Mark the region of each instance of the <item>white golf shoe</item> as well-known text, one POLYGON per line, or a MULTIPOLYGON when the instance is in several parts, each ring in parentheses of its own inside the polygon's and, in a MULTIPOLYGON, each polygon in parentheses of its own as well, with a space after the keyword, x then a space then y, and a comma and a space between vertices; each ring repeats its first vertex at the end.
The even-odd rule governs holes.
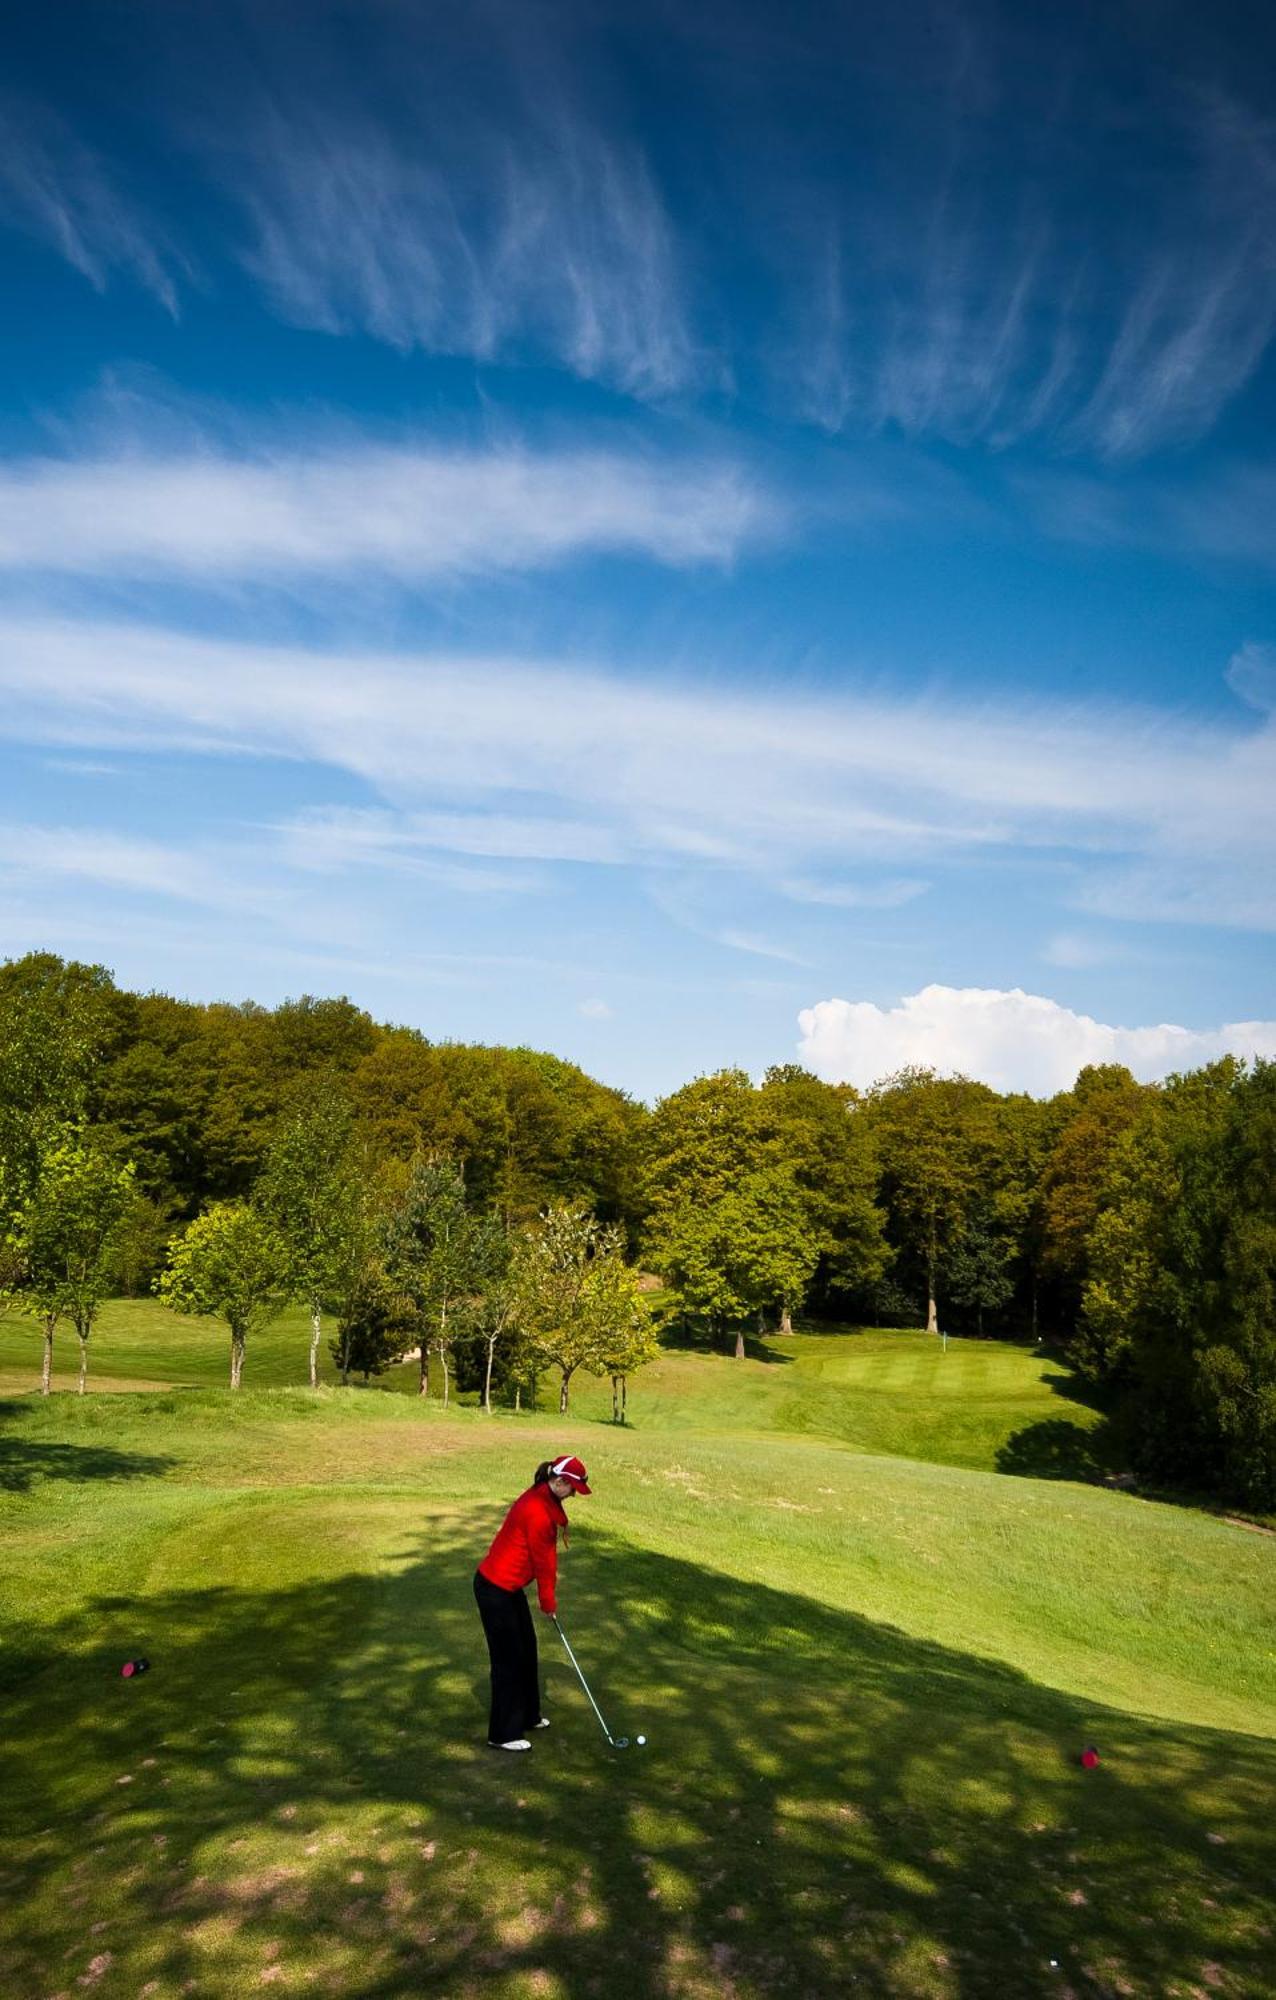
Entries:
POLYGON ((550 1726, 549 1718, 543 1716, 532 1726, 537 1729, 543 1729, 550 1726))
POLYGON ((497 1744, 493 1744, 489 1747, 495 1747, 505 1751, 516 1752, 530 1751, 531 1746, 530 1741, 524 1737, 497 1744))

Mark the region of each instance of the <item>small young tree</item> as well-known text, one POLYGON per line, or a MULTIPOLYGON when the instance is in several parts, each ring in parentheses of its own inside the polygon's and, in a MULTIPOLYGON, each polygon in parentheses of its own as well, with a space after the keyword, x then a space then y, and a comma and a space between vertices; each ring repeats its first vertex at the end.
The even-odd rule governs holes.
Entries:
POLYGON ((376 1372, 413 1346, 420 1335, 412 1303, 395 1288, 387 1265, 387 1243, 390 1213, 385 1188, 373 1176, 361 1176, 343 1195, 339 1210, 340 1228, 335 1232, 327 1262, 322 1307, 337 1320, 337 1336, 329 1345, 345 1386, 352 1370, 376 1372), (373 1367, 372 1357, 382 1357, 373 1367), (366 1371, 363 1357, 370 1358, 366 1371))
POLYGON ((560 1370, 560 1414, 568 1410, 571 1377, 581 1365, 595 1370, 601 1362, 604 1338, 617 1321, 623 1322, 628 1310, 621 1273, 625 1272, 623 1232, 616 1226, 606 1226, 584 1208, 564 1204, 552 1206, 524 1235, 517 1262, 519 1324, 533 1353, 560 1370))
POLYGON ((249 1204, 239 1202, 216 1204, 205 1211, 171 1247, 168 1265, 155 1287, 163 1302, 179 1313, 220 1317, 228 1322, 231 1337, 230 1388, 240 1388, 247 1337, 276 1313, 287 1294, 287 1249, 267 1220, 249 1204))
POLYGON ((21 1290, 30 1310, 43 1321, 44 1343, 41 1389, 46 1396, 51 1388, 53 1337, 59 1317, 72 1318, 80 1345, 79 1391, 85 1393, 88 1367, 88 1342, 101 1302, 110 1289, 114 1252, 133 1197, 133 1170, 116 1164, 78 1136, 68 1135, 43 1153, 28 1197, 18 1217, 15 1236, 21 1290))
POLYGON ((492 1383, 498 1351, 506 1368, 513 1360, 519 1337, 520 1294, 513 1239, 499 1216, 492 1213, 477 1219, 474 1240, 473 1272, 476 1289, 466 1308, 467 1335, 480 1349, 483 1372, 481 1406, 489 1416, 492 1411, 492 1383))
POLYGON ((410 1300, 417 1313, 420 1335, 420 1395, 429 1394, 428 1358, 431 1351, 438 1354, 442 1369, 445 1408, 450 1392, 449 1356, 451 1345, 464 1326, 467 1309, 479 1278, 482 1225, 467 1207, 464 1180, 460 1167, 450 1159, 420 1160, 414 1164, 402 1199, 392 1214, 387 1227, 387 1264, 392 1286, 410 1300))
POLYGON ((310 1387, 318 1387, 318 1357, 325 1300, 333 1290, 360 1198, 360 1185, 351 1153, 352 1117, 348 1102, 333 1077, 323 1075, 311 1081, 286 1117, 267 1156, 256 1190, 257 1205, 271 1221, 288 1251, 287 1284, 308 1310, 311 1330, 308 1361, 310 1387))
POLYGON ((626 1423, 628 1377, 660 1354, 654 1310, 649 1297, 641 1290, 637 1271, 616 1259, 606 1258, 596 1261, 590 1275, 591 1308, 596 1328, 596 1354, 590 1370, 607 1376, 611 1382, 614 1423, 626 1423))
POLYGON ((363 1290, 346 1298, 338 1314, 338 1336, 329 1343, 331 1354, 341 1372, 342 1385, 347 1387, 351 1372, 362 1373, 365 1383, 372 1374, 382 1374, 413 1341, 414 1320, 410 1303, 394 1295, 384 1284, 372 1279, 363 1290))

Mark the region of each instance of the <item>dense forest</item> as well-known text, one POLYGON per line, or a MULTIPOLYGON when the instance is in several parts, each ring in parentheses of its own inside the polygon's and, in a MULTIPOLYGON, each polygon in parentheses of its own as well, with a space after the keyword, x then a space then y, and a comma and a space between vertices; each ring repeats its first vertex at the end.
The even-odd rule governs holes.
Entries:
MULTIPOLYGON (((696 1079, 649 1108, 554 1057, 527 1049, 432 1042, 414 1029, 378 1024, 346 999, 206 1005, 120 990, 105 970, 36 954, 0 966, 0 1214, 10 1287, 21 1292, 23 1248, 51 1174, 106 1177, 116 1191, 109 1278, 117 1291, 150 1292, 191 1224, 251 1199, 291 1214, 289 1151, 300 1131, 339 1130, 343 1183, 381 1191, 385 1203, 462 1200, 466 1213, 518 1231, 547 1216, 575 1217, 580 1243, 661 1277, 683 1336, 725 1343, 740 1355, 756 1329, 789 1330, 795 1316, 1057 1342, 1119 1415, 1141 1475, 1276 1507, 1276 1065, 1225 1060, 1153 1087, 1116 1065, 1083 1069, 1072 1089, 1045 1101, 922 1070, 901 1071, 863 1094, 785 1064, 756 1082, 734 1068, 696 1079)), ((384 1300, 359 1323, 380 1325, 388 1352, 395 1316, 384 1300)))

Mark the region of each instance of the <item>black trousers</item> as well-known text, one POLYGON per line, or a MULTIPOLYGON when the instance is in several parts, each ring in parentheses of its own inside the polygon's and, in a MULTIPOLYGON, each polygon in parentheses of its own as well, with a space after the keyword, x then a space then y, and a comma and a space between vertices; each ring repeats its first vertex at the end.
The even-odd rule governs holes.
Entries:
POLYGON ((507 1591, 475 1572, 474 1592, 487 1640, 491 1663, 491 1704, 489 1722, 489 1741, 498 1745, 524 1736, 541 1720, 537 1642, 530 1610, 523 1590, 507 1591))

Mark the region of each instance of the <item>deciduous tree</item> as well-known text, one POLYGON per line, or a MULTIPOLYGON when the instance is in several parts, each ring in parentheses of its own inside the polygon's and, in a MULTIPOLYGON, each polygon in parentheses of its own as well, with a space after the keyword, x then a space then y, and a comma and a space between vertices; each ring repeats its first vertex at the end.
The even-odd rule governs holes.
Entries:
POLYGON ((44 1327, 41 1393, 50 1393, 53 1339, 59 1317, 71 1317, 80 1346, 79 1392, 83 1395, 87 1383, 89 1338, 101 1304, 109 1292, 118 1240, 134 1196, 132 1168, 119 1166, 92 1144, 71 1135, 42 1154, 33 1184, 18 1217, 14 1235, 22 1296, 44 1327))
POLYGON ((604 1225, 586 1209, 561 1204, 553 1206, 524 1231, 517 1258, 518 1318, 524 1337, 534 1353, 560 1370, 560 1413, 568 1411, 571 1379, 579 1368, 598 1369, 604 1349, 633 1318, 636 1281, 625 1269, 623 1233, 617 1225, 604 1225))
POLYGON ((231 1338, 230 1387, 240 1388, 248 1335, 270 1320, 286 1297, 288 1251, 269 1222, 249 1203, 217 1203, 199 1217, 172 1243, 168 1265, 156 1288, 163 1302, 179 1313, 220 1317, 228 1323, 231 1338))
POLYGON ((322 1072, 304 1079, 276 1133, 255 1192, 261 1211, 269 1216, 288 1253, 287 1283, 307 1309, 311 1328, 308 1359, 310 1387, 318 1386, 318 1356, 325 1303, 338 1286, 351 1232, 359 1229, 363 1182, 353 1154, 351 1110, 345 1092, 332 1072, 322 1072))
POLYGON ((459 1332, 464 1332, 465 1316, 479 1279, 480 1221, 468 1207, 464 1177, 457 1161, 437 1158, 416 1160, 387 1227, 387 1259, 392 1287, 413 1302, 420 1331, 419 1394, 429 1394, 428 1358, 431 1351, 438 1355, 442 1370, 445 1407, 450 1397, 450 1349, 459 1332))
POLYGON ((912 1067, 887 1079, 871 1093, 872 1120, 881 1158, 885 1201, 903 1258, 922 1276, 927 1296, 927 1331, 938 1332, 938 1299, 949 1258, 974 1209, 981 1187, 983 1170, 994 1145, 991 1089, 961 1077, 943 1078, 926 1069, 912 1067))

